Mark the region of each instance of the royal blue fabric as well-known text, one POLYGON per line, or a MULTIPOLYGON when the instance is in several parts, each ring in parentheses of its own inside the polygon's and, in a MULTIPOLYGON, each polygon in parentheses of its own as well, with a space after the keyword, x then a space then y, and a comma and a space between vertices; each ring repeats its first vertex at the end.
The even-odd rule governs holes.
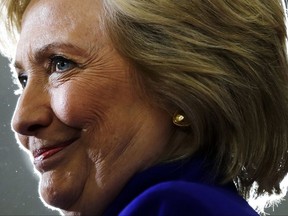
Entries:
POLYGON ((215 177, 208 169, 203 167, 202 160, 199 158, 187 161, 180 161, 159 165, 148 169, 134 176, 123 189, 119 195, 107 209, 103 216, 113 216, 115 215, 126 216, 198 216, 257 216, 258 215, 237 192, 235 187, 232 183, 225 185, 217 185, 215 177))

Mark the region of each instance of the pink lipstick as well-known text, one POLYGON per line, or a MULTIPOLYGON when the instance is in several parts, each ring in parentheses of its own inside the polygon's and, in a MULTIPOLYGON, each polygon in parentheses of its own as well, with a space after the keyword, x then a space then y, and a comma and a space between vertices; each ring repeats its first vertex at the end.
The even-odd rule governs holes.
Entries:
POLYGON ((43 148, 36 150, 33 152, 34 159, 36 162, 36 160, 40 161, 50 157, 60 151, 64 149, 67 146, 59 146, 57 147, 47 148, 43 148))
POLYGON ((35 168, 42 173, 55 168, 56 166, 62 164, 65 159, 70 154, 71 150, 75 149, 75 145, 72 144, 77 140, 75 139, 71 139, 71 140, 63 142, 53 143, 49 143, 51 144, 41 147, 43 148, 34 149, 33 153, 34 161, 35 168))

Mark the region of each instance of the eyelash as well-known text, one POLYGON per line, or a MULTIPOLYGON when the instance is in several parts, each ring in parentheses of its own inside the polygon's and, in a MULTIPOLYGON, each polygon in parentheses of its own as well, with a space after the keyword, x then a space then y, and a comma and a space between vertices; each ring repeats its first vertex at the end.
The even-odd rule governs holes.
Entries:
MULTIPOLYGON (((62 73, 70 70, 76 67, 78 65, 75 62, 62 56, 55 55, 50 58, 49 67, 50 72, 52 73, 56 72, 57 73, 62 73), (65 63, 67 67, 67 62, 69 65, 69 67, 65 69, 60 70, 56 68, 58 67, 56 66, 62 66, 57 64, 59 64, 60 63, 65 63)), ((61 65, 64 67, 65 67, 65 65, 61 65)))
MULTIPOLYGON (((54 73, 62 73, 70 70, 76 67, 78 65, 73 61, 68 59, 62 56, 55 55, 50 58, 49 65, 49 70, 51 74, 54 73), (66 69, 61 70, 57 70, 57 64, 61 62, 64 63, 67 65, 67 62, 71 66, 66 69)), ((18 80, 21 85, 23 89, 25 88, 28 82, 28 76, 23 73, 22 73, 18 75, 18 80)))
POLYGON ((18 76, 18 80, 21 85, 23 89, 25 88, 28 82, 28 76, 24 74, 19 74, 18 76))

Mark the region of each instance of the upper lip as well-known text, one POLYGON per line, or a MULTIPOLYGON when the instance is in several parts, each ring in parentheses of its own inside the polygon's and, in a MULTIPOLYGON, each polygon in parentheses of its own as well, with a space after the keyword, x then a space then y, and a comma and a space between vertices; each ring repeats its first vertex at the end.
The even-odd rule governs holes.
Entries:
POLYGON ((36 158, 43 154, 45 152, 55 148, 68 146, 69 145, 73 143, 76 139, 77 138, 75 138, 65 141, 54 142, 48 143, 39 148, 35 148, 32 152, 34 158, 36 158))

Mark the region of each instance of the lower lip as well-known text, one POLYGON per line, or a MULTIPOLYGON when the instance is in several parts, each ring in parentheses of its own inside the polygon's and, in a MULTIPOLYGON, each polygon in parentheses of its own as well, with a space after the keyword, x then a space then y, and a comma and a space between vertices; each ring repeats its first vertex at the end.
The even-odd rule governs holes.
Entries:
POLYGON ((33 161, 41 161, 48 158, 52 156, 58 152, 64 149, 66 146, 62 147, 59 147, 51 149, 46 151, 37 157, 33 159, 35 160, 33 161))
POLYGON ((69 154, 70 149, 74 146, 73 143, 73 142, 70 143, 64 146, 51 149, 44 152, 39 156, 35 158, 34 159, 34 163, 35 167, 38 171, 42 173, 47 171, 51 170, 58 165, 59 165, 65 161, 66 160, 63 160, 67 154, 69 154))

